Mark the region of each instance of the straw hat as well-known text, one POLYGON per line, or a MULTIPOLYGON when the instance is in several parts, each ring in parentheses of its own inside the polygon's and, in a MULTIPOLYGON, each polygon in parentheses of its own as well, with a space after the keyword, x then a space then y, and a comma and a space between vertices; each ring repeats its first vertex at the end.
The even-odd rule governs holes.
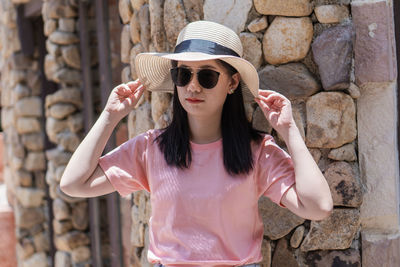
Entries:
POLYGON ((182 61, 197 61, 219 59, 224 61, 234 67, 240 73, 241 79, 241 83, 244 95, 248 95, 250 91, 253 96, 258 96, 259 83, 259 79, 257 71, 251 63, 242 58, 243 54, 243 48, 240 39, 236 33, 227 27, 217 23, 209 21, 197 21, 188 24, 181 31, 177 39, 174 53, 141 53, 136 56, 135 61, 136 72, 140 81, 148 90, 153 91, 173 92, 173 84, 170 73, 171 66, 171 60, 182 61))

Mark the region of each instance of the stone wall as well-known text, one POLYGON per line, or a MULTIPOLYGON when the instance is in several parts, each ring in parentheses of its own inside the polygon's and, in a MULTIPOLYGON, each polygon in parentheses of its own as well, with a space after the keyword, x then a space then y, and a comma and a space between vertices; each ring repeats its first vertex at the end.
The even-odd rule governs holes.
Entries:
MULTIPOLYGON (((226 25, 238 33, 244 46, 244 57, 258 69, 261 88, 270 89, 283 93, 292 101, 294 118, 312 155, 329 183, 333 197, 335 207, 331 216, 323 221, 312 221, 304 220, 277 206, 266 198, 260 200, 260 212, 264 220, 263 266, 330 266, 341 263, 361 267, 361 223, 360 210, 366 185, 360 174, 358 151, 362 151, 357 140, 360 135, 356 117, 358 100, 365 99, 358 78, 365 77, 363 69, 356 74, 355 66, 362 66, 367 70, 368 66, 355 62, 355 47, 360 46, 369 51, 364 45, 359 45, 360 36, 357 27, 361 27, 358 21, 353 21, 351 0, 317 0, 313 1, 263 0, 246 1, 196 0, 120 0, 120 15, 125 25, 121 35, 121 60, 131 65, 124 68, 121 79, 125 82, 136 78, 134 62, 135 56, 142 51, 171 51, 180 30, 189 22, 201 19, 215 21, 226 25)), ((150 129, 164 127, 171 118, 171 94, 146 92, 135 110, 130 113, 128 121, 130 138, 150 129)), ((131 262, 132 266, 150 266, 146 260, 148 228, 147 224, 150 212, 149 196, 143 192, 136 192, 133 196, 131 240, 134 249, 131 262)), ((281 146, 285 144, 270 126, 255 103, 249 99, 245 99, 246 110, 255 128, 272 134, 281 146)), ((374 71, 384 75, 384 66, 393 68, 394 60, 387 63, 381 61, 374 71)), ((398 200, 398 189, 394 186, 394 195, 390 195, 390 203, 398 200)), ((384 1, 377 1, 385 11, 392 6, 384 1)), ((378 14, 390 27, 394 20, 378 14)), ((395 118, 395 107, 390 105, 391 114, 389 122, 395 118)), ((396 73, 382 78, 386 81, 395 80, 396 73)), ((357 109, 364 114, 357 116, 369 116, 369 111, 357 109)), ((391 150, 395 149, 396 145, 392 143, 391 150)), ((381 33, 389 37, 392 33, 381 33)), ((364 168, 378 167, 374 165, 364 168)), ((375 32, 375 27, 369 31, 375 32)))
POLYGON ((20 266, 48 266, 49 237, 48 225, 46 221, 48 206, 44 199, 45 193, 45 173, 46 165, 41 122, 44 115, 42 111, 42 102, 40 97, 41 85, 37 52, 30 56, 22 54, 16 22, 16 9, 12 1, 6 0, 0 2, 0 11, 2 15, 0 21, 0 50, 1 86, 2 126, 4 133, 4 176, 8 191, 9 199, 14 209, 17 245, 17 255, 20 266))
MULTIPOLYGON (((79 40, 78 13, 78 1, 47 0, 43 2, 42 15, 44 22, 44 32, 47 38, 46 43, 47 54, 45 58, 45 72, 47 79, 59 84, 59 89, 54 93, 47 96, 45 101, 46 131, 50 141, 57 146, 45 152, 48 160, 47 167, 46 180, 50 189, 50 195, 53 200, 53 213, 54 241, 56 249, 55 260, 56 266, 69 266, 78 264, 82 266, 89 265, 91 254, 89 245, 90 241, 88 230, 89 219, 88 212, 88 203, 86 199, 72 198, 66 195, 60 190, 59 183, 64 170, 71 156, 83 138, 84 130, 83 118, 82 81, 79 40)), ((87 20, 93 20, 93 6, 89 12, 87 20)), ((92 63, 96 64, 96 55, 92 55, 92 63)), ((96 36, 88 34, 92 39, 96 36)), ((91 44, 96 43, 91 40, 91 44)))

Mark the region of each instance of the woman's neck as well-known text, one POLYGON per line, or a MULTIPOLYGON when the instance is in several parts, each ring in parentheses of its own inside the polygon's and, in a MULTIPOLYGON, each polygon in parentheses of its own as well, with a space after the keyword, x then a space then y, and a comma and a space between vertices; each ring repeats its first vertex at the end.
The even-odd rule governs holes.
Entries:
POLYGON ((190 130, 191 137, 191 141, 198 144, 205 144, 213 142, 218 140, 222 137, 221 126, 221 116, 216 115, 209 117, 198 117, 192 116, 188 114, 188 119, 190 130))

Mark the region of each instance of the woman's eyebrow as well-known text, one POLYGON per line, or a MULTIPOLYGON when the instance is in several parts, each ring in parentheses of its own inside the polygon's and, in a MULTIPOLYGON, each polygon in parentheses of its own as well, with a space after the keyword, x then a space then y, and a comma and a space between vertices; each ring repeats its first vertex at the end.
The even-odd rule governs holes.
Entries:
MULTIPOLYGON (((200 69, 204 69, 208 68, 215 69, 217 68, 211 65, 203 65, 197 68, 200 69)), ((183 64, 178 67, 192 68, 191 66, 188 66, 184 64, 183 64)))

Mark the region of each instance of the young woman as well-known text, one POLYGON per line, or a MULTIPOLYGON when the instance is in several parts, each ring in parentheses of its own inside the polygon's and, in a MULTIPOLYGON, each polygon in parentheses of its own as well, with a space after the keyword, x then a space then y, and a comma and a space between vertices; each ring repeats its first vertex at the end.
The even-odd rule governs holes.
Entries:
POLYGON ((138 190, 145 190, 151 193, 152 214, 149 223, 149 240, 148 261, 158 266, 255 266, 262 260, 261 249, 263 226, 258 211, 257 201, 263 194, 279 205, 304 218, 315 220, 326 218, 332 210, 332 200, 328 184, 308 151, 295 124, 289 100, 276 92, 258 89, 258 75, 254 67, 241 57, 242 49, 239 37, 231 30, 219 24, 205 21, 189 23, 180 33, 174 53, 144 53, 137 56, 135 62, 139 79, 114 88, 100 117, 72 156, 61 179, 61 189, 70 196, 93 197, 110 193, 116 190, 123 196, 138 190), (163 130, 150 130, 128 141, 101 158, 106 143, 117 123, 133 109, 145 89, 153 91, 174 90, 172 123, 163 130), (276 145, 272 137, 254 130, 246 118, 243 102, 243 95, 252 95, 273 127, 284 140, 291 156, 276 145))

